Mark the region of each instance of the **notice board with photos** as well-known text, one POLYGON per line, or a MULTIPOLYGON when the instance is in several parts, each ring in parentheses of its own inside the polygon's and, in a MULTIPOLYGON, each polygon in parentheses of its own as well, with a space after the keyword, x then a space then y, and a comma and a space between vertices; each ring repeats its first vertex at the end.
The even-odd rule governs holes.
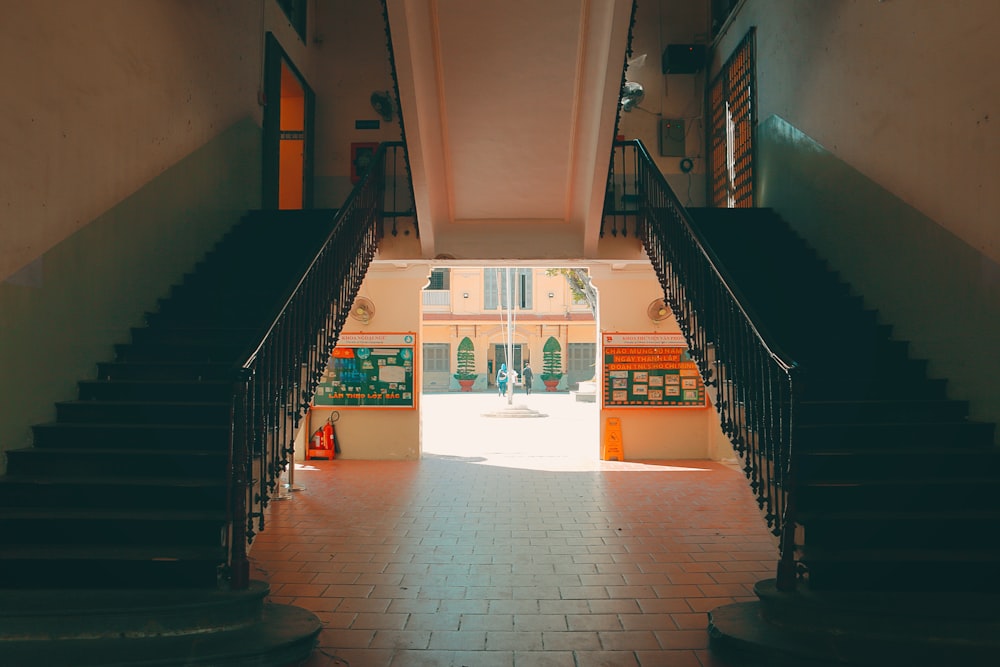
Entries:
POLYGON ((705 389, 696 364, 690 357, 686 342, 681 334, 659 333, 606 333, 602 334, 603 380, 603 406, 608 407, 659 407, 700 408, 706 405, 705 389))
POLYGON ((414 367, 415 333, 343 333, 340 337, 318 386, 313 401, 315 407, 414 408, 414 367))

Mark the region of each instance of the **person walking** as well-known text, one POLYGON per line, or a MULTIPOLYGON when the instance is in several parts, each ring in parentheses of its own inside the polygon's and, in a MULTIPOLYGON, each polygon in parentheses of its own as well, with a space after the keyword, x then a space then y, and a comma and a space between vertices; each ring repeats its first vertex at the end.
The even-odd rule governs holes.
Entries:
POLYGON ((502 397, 506 394, 508 381, 506 364, 502 363, 496 375, 496 382, 498 389, 498 395, 502 397))
POLYGON ((521 375, 524 385, 526 394, 530 394, 532 387, 533 372, 528 363, 525 363, 523 367, 521 375))

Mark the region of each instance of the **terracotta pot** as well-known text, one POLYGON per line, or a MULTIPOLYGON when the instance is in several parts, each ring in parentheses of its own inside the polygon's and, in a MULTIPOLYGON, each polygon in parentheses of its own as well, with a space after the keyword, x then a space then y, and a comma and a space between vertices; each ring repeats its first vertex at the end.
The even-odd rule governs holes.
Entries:
POLYGON ((542 380, 546 388, 546 391, 551 392, 555 392, 559 383, 559 379, 555 380, 542 380))
POLYGON ((471 392, 473 386, 475 382, 475 379, 459 379, 458 382, 462 392, 471 392))

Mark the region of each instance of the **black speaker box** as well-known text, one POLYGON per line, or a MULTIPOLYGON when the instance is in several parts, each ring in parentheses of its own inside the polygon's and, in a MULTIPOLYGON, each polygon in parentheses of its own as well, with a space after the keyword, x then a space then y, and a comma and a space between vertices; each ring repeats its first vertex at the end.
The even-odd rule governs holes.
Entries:
POLYGON ((698 72, 704 67, 706 54, 705 46, 698 44, 672 44, 667 46, 662 55, 662 73, 667 74, 690 74, 698 72))

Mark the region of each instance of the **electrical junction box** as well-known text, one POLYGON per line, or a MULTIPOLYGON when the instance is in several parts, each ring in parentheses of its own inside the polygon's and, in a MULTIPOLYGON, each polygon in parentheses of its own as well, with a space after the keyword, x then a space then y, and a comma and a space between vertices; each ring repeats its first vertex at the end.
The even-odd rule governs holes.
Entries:
POLYGON ((666 47, 661 58, 662 74, 693 74, 703 69, 706 59, 706 49, 704 45, 698 44, 671 44, 666 47))
POLYGON ((685 123, 684 119, 669 119, 665 118, 660 120, 659 127, 659 154, 663 157, 683 157, 685 154, 685 123))

